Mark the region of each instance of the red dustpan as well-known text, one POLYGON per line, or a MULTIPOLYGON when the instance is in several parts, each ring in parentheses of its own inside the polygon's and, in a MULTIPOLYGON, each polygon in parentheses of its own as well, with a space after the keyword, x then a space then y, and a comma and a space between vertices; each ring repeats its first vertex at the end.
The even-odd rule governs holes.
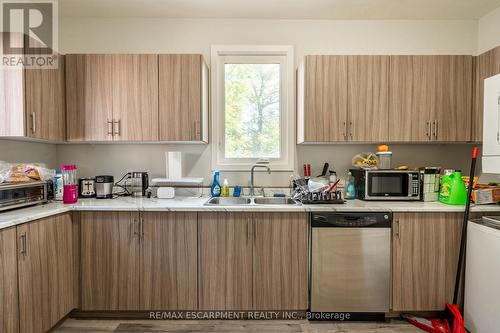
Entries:
POLYGON ((455 304, 446 304, 445 319, 437 318, 428 318, 430 319, 403 314, 402 317, 410 323, 415 326, 427 332, 432 333, 466 333, 465 329, 463 319, 458 308, 455 304))
POLYGON ((474 147, 472 154, 471 167, 468 189, 468 193, 462 229, 462 234, 460 248, 454 295, 453 304, 446 304, 444 318, 431 318, 429 319, 403 314, 402 317, 415 326, 420 328, 425 331, 431 333, 466 333, 464 322, 458 306, 456 305, 460 291, 460 282, 464 265, 465 250, 467 236, 466 234, 471 202, 471 196, 475 171, 476 162, 478 155, 478 148, 474 147))

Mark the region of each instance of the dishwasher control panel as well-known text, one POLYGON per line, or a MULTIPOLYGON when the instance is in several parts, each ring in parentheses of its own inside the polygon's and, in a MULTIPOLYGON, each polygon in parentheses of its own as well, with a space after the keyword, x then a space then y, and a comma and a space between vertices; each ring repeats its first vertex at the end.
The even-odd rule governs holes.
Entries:
POLYGON ((361 227, 365 228, 374 227, 390 228, 392 224, 392 212, 354 212, 352 213, 313 213, 311 219, 311 225, 315 228, 336 228, 334 227, 351 228, 361 227))

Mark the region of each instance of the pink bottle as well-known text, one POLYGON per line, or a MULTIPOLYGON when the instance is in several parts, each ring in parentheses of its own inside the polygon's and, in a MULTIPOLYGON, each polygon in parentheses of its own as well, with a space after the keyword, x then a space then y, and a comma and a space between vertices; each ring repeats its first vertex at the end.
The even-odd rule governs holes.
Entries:
POLYGON ((76 165, 62 165, 61 168, 63 183, 63 202, 66 204, 76 203, 78 199, 77 177, 76 173, 77 169, 76 165))

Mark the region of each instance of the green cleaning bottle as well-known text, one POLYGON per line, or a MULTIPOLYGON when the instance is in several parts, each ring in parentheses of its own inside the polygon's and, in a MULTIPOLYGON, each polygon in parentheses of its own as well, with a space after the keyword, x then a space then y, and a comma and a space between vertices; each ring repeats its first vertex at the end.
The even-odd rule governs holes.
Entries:
POLYGON ((448 175, 444 175, 441 180, 441 187, 439 197, 439 201, 445 204, 456 205, 465 205, 467 197, 467 190, 463 181, 461 172, 456 171, 448 175))

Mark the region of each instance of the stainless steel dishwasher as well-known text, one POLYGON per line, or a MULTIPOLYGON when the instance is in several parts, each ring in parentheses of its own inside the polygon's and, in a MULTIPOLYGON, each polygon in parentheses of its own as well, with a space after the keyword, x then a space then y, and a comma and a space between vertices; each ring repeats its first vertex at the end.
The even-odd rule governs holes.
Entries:
POLYGON ((355 212, 351 213, 315 213, 311 214, 310 289, 310 312, 377 313, 381 314, 388 312, 390 308, 391 254, 391 236, 392 214, 388 212, 355 212))

